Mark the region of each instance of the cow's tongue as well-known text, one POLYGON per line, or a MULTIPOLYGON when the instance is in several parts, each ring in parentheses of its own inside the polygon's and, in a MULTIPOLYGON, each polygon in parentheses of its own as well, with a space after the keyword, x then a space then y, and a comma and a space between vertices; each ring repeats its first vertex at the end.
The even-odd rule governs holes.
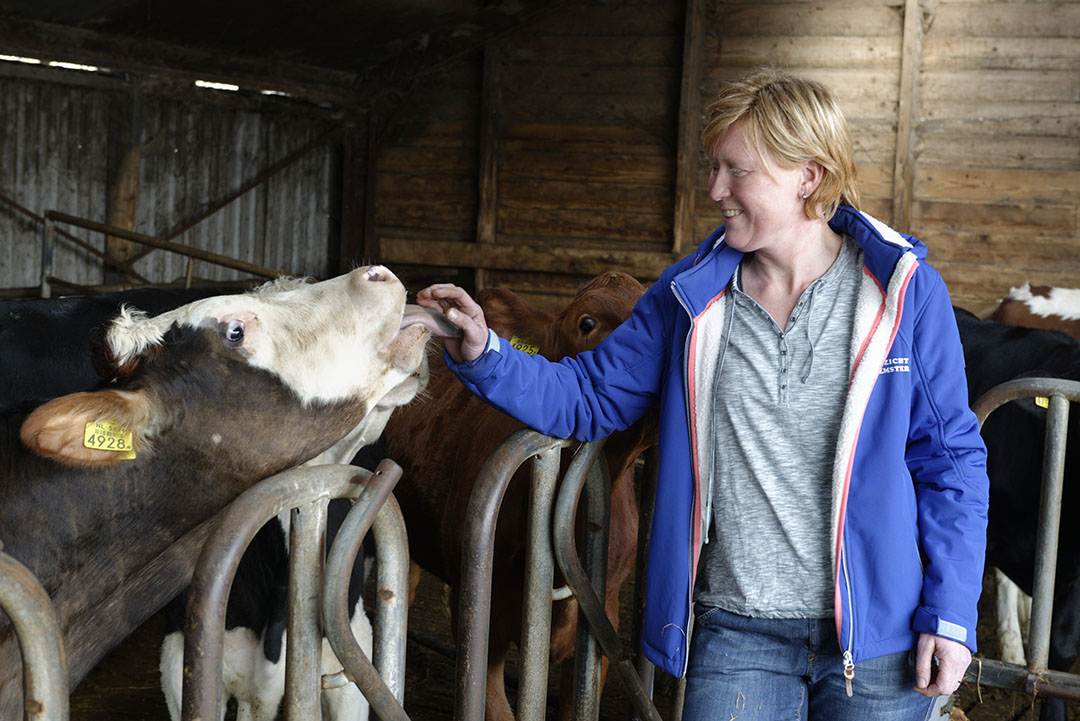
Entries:
POLYGON ((419 305, 406 304, 401 329, 413 325, 421 325, 428 329, 434 335, 442 337, 460 337, 462 333, 461 329, 449 322, 445 315, 436 311, 419 305))

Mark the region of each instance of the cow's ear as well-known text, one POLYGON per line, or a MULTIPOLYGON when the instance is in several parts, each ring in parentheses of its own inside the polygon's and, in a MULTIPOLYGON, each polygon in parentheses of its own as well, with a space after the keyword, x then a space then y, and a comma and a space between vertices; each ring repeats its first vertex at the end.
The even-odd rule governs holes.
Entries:
POLYGON ((20 435, 23 442, 34 453, 69 465, 83 467, 102 467, 129 461, 141 452, 146 453, 150 450, 147 441, 153 410, 145 392, 105 390, 96 392, 82 392, 56 398, 35 409, 22 424, 20 435))

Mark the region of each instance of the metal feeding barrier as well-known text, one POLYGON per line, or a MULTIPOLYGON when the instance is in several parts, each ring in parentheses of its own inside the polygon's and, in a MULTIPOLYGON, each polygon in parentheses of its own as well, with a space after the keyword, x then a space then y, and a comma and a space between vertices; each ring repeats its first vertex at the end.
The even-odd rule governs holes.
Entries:
POLYGON ((402 471, 393 461, 383 460, 374 472, 350 465, 305 466, 286 471, 256 484, 234 501, 219 518, 197 564, 191 587, 185 629, 182 720, 219 719, 224 708, 222 674, 225 615, 229 591, 241 556, 259 529, 281 512, 291 509, 288 641, 286 655, 285 719, 319 719, 321 690, 354 681, 370 702, 372 713, 385 721, 408 720, 403 709, 408 570, 407 538, 403 519, 391 492, 402 471), (353 637, 348 618, 347 598, 351 566, 370 527, 375 534, 377 583, 373 666, 353 637), (356 499, 330 550, 324 575, 323 548, 328 500, 337 496, 356 499), (322 678, 320 616, 325 620, 325 635, 345 670, 341 674, 322 678))
POLYGON ((1024 667, 998 660, 977 658, 973 660, 964 679, 973 683, 1073 701, 1080 700, 1080 675, 1047 669, 1048 661, 1064 475, 1065 456, 1070 401, 1080 401, 1080 382, 1053 378, 1024 378, 1003 383, 984 393, 972 406, 981 426, 994 410, 1011 401, 1027 398, 1042 398, 1047 400, 1047 413, 1040 506, 1035 557, 1031 620, 1029 639, 1028 666, 1024 667))
POLYGON ((36 577, 20 561, 0 551, 0 606, 10 619, 19 643, 23 668, 23 695, 25 718, 35 721, 67 721, 69 712, 69 695, 66 657, 57 618, 49 596, 36 577))
POLYGON ((560 485, 558 478, 562 450, 577 443, 547 436, 526 429, 509 436, 487 459, 478 477, 468 505, 463 546, 454 719, 468 721, 484 717, 495 528, 500 507, 511 478, 524 463, 531 462, 529 516, 523 632, 519 656, 520 678, 516 717, 522 721, 541 721, 545 718, 552 599, 563 596, 552 591, 556 558, 585 623, 579 623, 575 663, 575 719, 597 717, 601 652, 608 657, 631 702, 633 715, 653 721, 661 719, 651 700, 651 667, 644 663, 638 671, 606 615, 603 601, 606 572, 610 485, 602 450, 603 440, 581 445, 574 453, 560 485), (583 561, 579 560, 575 548, 575 522, 577 506, 583 487, 586 491, 586 518, 584 526, 583 561))

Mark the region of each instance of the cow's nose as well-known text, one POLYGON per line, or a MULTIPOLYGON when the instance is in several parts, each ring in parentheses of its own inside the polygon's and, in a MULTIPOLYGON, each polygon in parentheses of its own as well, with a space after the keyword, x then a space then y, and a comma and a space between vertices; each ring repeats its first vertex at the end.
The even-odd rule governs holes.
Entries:
POLYGON ((383 282, 392 281, 396 279, 394 275, 384 266, 370 266, 364 274, 364 279, 371 282, 383 282))

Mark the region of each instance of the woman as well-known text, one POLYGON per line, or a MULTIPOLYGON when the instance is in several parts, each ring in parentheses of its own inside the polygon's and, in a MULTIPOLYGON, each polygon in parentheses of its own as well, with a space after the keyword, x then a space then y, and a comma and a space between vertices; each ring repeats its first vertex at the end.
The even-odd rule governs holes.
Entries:
POLYGON ((643 649, 652 661, 675 676, 687 675, 684 719, 926 719, 936 696, 955 691, 975 649, 976 606, 981 589, 988 493, 984 447, 968 405, 961 347, 947 291, 938 273, 925 263, 926 246, 859 212, 851 136, 832 93, 819 83, 762 69, 726 86, 708 109, 702 144, 712 162, 709 191, 726 221, 694 253, 666 270, 623 324, 592 352, 554 363, 515 351, 486 328, 481 310, 461 288, 438 284, 420 292, 418 303, 443 310, 464 335, 445 344, 449 364, 472 391, 543 433, 591 441, 628 426, 657 404, 660 410, 660 469, 650 545, 643 649))

